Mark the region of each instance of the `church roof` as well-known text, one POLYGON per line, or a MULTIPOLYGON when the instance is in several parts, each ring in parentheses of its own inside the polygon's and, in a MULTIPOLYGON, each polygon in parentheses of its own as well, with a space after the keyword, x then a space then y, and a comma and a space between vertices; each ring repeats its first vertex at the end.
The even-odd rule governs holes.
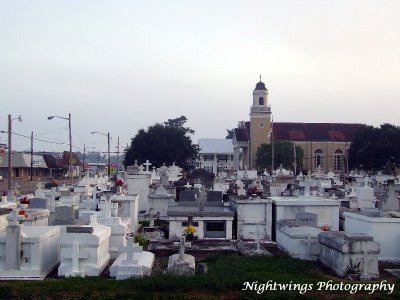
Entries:
MULTIPOLYGON (((361 124, 335 123, 303 123, 281 122, 275 122, 273 125, 273 139, 276 140, 301 141, 322 142, 322 141, 339 142, 347 142, 352 140, 356 130, 361 127, 361 124)), ((250 122, 246 122, 246 128, 236 128, 234 132, 236 137, 236 141, 241 142, 249 141, 250 137, 250 122)))
POLYGON ((273 124, 273 134, 274 140, 304 141, 312 141, 316 142, 321 141, 341 142, 352 141, 355 132, 362 124, 329 123, 300 123, 282 122, 273 124))
POLYGON ((255 89, 256 90, 267 90, 264 83, 260 81, 260 82, 257 83, 255 89))

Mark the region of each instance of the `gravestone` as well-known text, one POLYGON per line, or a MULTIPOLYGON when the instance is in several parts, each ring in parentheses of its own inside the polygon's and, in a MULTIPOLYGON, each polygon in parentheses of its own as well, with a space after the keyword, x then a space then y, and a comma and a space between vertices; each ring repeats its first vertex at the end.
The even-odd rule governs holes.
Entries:
POLYGON ((77 220, 79 212, 78 207, 76 206, 56 206, 55 209, 55 218, 53 226, 54 225, 70 225, 77 224, 77 220))
POLYGON ((305 213, 296 213, 295 218, 295 225, 296 227, 303 226, 313 227, 317 227, 318 221, 318 216, 317 214, 304 212, 305 213))
POLYGON ((110 277, 116 277, 117 280, 121 280, 126 279, 133 277, 138 277, 150 275, 151 273, 154 262, 154 254, 147 251, 143 251, 143 247, 136 243, 134 243, 134 238, 130 237, 127 242, 127 246, 122 249, 123 253, 121 253, 115 261, 110 268, 110 277))
POLYGON ((168 262, 167 272, 179 275, 184 275, 191 276, 195 274, 195 258, 191 255, 185 254, 185 237, 181 235, 180 240, 180 246, 179 253, 170 256, 168 262))
POLYGON ((196 198, 195 191, 193 190, 189 190, 185 191, 181 191, 180 194, 179 199, 180 197, 180 202, 195 202, 196 198))
POLYGON ((223 197, 223 193, 220 191, 207 191, 207 202, 222 202, 223 197))
POLYGON ((31 198, 28 207, 30 209, 46 209, 48 208, 48 204, 47 199, 43 198, 31 198))

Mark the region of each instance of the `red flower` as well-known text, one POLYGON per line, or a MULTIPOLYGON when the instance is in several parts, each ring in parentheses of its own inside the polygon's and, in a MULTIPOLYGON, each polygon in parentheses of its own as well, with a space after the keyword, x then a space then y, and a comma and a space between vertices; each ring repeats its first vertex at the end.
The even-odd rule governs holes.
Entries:
POLYGON ((30 202, 28 198, 26 197, 22 198, 20 200, 21 205, 22 204, 29 204, 30 202))
POLYGON ((121 179, 117 179, 115 183, 116 186, 123 186, 124 185, 124 181, 121 179))

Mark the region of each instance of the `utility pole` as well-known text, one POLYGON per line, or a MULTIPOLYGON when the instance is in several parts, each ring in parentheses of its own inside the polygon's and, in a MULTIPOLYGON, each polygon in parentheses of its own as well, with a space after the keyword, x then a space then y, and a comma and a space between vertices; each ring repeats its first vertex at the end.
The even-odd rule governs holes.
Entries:
POLYGON ((111 171, 110 168, 111 167, 110 162, 110 134, 108 131, 107 135, 108 143, 108 177, 110 178, 111 171))
POLYGON ((71 124, 71 113, 69 113, 68 121, 69 123, 69 134, 70 152, 70 158, 69 165, 70 175, 71 185, 73 185, 73 177, 72 160, 72 141, 71 124))
POLYGON ((272 151, 271 151, 272 156, 271 169, 271 176, 273 175, 274 169, 274 147, 273 130, 273 118, 272 116, 271 129, 271 145, 272 151))
POLYGON ((296 175, 297 165, 296 149, 296 146, 293 141, 294 160, 294 179, 296 175))
POLYGON ((8 190, 11 190, 11 186, 12 166, 12 158, 11 160, 12 152, 12 121, 16 119, 18 119, 21 123, 22 119, 20 115, 19 116, 19 117, 13 119, 9 113, 8 118, 8 151, 8 175, 7 182, 8 190))
POLYGON ((117 142, 117 165, 116 163, 117 167, 117 173, 118 175, 119 167, 119 137, 118 135, 117 142))
POLYGON ((30 175, 31 179, 30 180, 32 183, 33 179, 33 130, 31 133, 31 162, 30 170, 31 176, 30 175))
POLYGON ((83 172, 85 172, 85 161, 86 147, 84 143, 84 147, 83 160, 83 172))
POLYGON ((8 116, 8 156, 8 190, 11 190, 11 184, 12 166, 11 158, 12 146, 12 140, 11 142, 12 136, 11 137, 12 131, 12 124, 11 126, 12 120, 10 113, 8 116))

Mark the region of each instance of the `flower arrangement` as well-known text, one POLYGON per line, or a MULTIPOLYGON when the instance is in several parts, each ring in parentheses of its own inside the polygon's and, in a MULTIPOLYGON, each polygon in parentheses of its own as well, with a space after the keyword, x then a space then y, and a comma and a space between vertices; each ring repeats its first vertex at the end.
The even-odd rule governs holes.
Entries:
POLYGON ((28 215, 25 210, 19 210, 18 213, 18 220, 21 225, 28 217, 28 215))
POLYGON ((22 198, 21 197, 20 202, 22 204, 29 204, 30 202, 30 201, 26 196, 22 198))
POLYGON ((124 185, 124 180, 120 178, 116 180, 115 183, 116 186, 121 187, 124 185))
POLYGON ((187 235, 194 235, 196 232, 196 228, 192 225, 191 224, 189 225, 186 227, 185 226, 184 233, 187 235))
POLYGON ((331 227, 328 225, 326 224, 322 226, 317 227, 323 231, 331 231, 331 227))

